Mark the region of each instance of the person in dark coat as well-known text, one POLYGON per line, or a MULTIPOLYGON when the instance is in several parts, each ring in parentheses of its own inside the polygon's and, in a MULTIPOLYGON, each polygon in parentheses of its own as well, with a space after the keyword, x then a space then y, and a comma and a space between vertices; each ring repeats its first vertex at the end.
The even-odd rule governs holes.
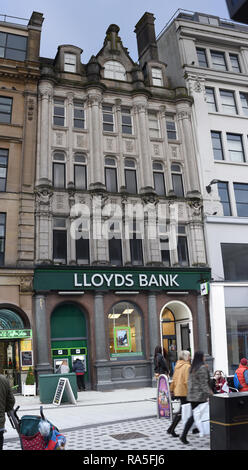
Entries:
POLYGON ((4 432, 5 418, 5 413, 12 410, 14 406, 15 402, 15 400, 10 384, 8 380, 4 375, 0 375, 0 452, 3 448, 4 437, 3 439, 4 432))
MULTIPOLYGON (((193 410, 200 404, 208 401, 209 397, 213 392, 210 387, 210 375, 205 360, 204 353, 200 351, 195 352, 191 367, 189 373, 188 383, 187 402, 190 402, 193 410)), ((180 436, 180 440, 185 444, 189 444, 186 438, 189 431, 194 421, 193 413, 192 415, 185 424, 182 435, 180 436)))
MULTIPOLYGON (((157 378, 160 374, 164 374, 169 375, 169 367, 167 362, 166 359, 162 353, 162 349, 160 346, 156 346, 154 354, 154 369, 155 375, 157 378)), ((165 350, 164 349, 164 354, 166 354, 165 350)))
POLYGON ((78 390, 81 391, 85 391, 85 385, 84 378, 85 368, 83 363, 78 357, 77 359, 73 361, 72 370, 72 371, 76 373, 77 382, 78 390))

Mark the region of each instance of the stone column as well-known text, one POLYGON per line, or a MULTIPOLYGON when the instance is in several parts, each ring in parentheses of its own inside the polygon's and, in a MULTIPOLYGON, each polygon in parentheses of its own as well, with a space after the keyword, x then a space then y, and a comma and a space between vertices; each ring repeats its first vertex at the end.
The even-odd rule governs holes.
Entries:
POLYGON ((191 119, 191 111, 188 105, 187 106, 182 103, 178 105, 178 116, 179 122, 181 126, 181 130, 184 143, 185 159, 187 163, 188 172, 187 173, 189 184, 189 191, 187 192, 187 196, 200 197, 199 180, 198 170, 197 168, 194 141, 192 130, 191 119))
POLYGON ((153 186, 154 187, 152 175, 153 175, 152 168, 152 164, 150 156, 150 146, 148 130, 147 118, 146 114, 147 104, 147 100, 142 100, 142 102, 136 103, 135 110, 137 116, 139 144, 141 157, 141 167, 143 187, 140 191, 144 193, 149 192, 154 192, 153 186))
POLYGON ((199 350, 203 352, 205 352, 204 353, 206 357, 206 361, 209 367, 209 371, 211 372, 213 367, 213 358, 209 355, 208 340, 209 334, 207 328, 206 316, 205 303, 205 297, 198 294, 197 299, 197 310, 198 332, 198 338, 199 350))
POLYGON ((96 386, 97 390, 109 389, 111 384, 111 369, 108 361, 106 336, 105 329, 105 320, 104 313, 103 292, 95 292, 94 303, 95 327, 95 345, 96 359, 95 363, 96 371, 96 386))
POLYGON ((53 369, 49 361, 48 338, 47 324, 46 307, 46 300, 45 296, 41 294, 37 294, 35 297, 35 324, 36 332, 37 354, 37 363, 36 367, 37 375, 44 374, 48 374, 53 373, 53 369))
POLYGON ((39 154, 39 173, 38 178, 40 183, 47 184, 49 177, 50 160, 49 157, 50 152, 49 149, 49 139, 50 127, 49 127, 51 123, 50 116, 49 102, 52 95, 52 86, 49 82, 45 82, 40 85, 39 89, 40 109, 41 107, 40 116, 40 125, 39 154))
POLYGON ((88 103, 90 112, 90 120, 91 126, 90 137, 91 159, 91 182, 90 187, 93 189, 105 189, 104 171, 103 158, 102 139, 101 116, 101 105, 102 97, 100 93, 94 90, 89 93, 88 99, 88 103))
POLYGON ((154 369, 153 360, 155 347, 160 344, 159 330, 158 326, 157 305, 157 300, 156 295, 155 293, 149 292, 148 297, 148 321, 149 329, 150 351, 151 373, 152 382, 152 386, 156 387, 156 381, 154 377, 154 369))

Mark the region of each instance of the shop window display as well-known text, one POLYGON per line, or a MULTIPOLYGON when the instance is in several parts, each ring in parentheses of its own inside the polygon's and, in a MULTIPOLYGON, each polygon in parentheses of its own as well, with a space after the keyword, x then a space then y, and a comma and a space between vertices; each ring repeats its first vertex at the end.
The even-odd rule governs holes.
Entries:
POLYGON ((108 314, 109 334, 110 360, 116 360, 136 356, 143 356, 142 337, 142 319, 141 314, 134 304, 126 301, 122 301, 114 305, 108 314))
POLYGON ((238 366, 241 358, 248 357, 248 309, 244 307, 236 308, 238 307, 230 307, 226 309, 226 320, 227 334, 228 356, 229 374, 233 375, 238 366))

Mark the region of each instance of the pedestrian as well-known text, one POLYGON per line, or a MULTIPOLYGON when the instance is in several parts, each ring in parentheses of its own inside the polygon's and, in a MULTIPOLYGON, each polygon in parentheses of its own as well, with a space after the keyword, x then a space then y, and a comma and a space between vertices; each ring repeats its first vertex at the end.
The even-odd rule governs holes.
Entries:
POLYGON ((220 393, 224 393, 227 391, 225 390, 223 390, 223 385, 225 389, 227 382, 225 378, 224 373, 220 370, 216 370, 214 373, 213 379, 212 380, 211 387, 213 391, 214 394, 220 393))
POLYGON ((171 372, 173 375, 177 359, 177 355, 176 346, 172 344, 172 345, 169 346, 169 351, 168 356, 171 367, 171 372))
POLYGON ((239 391, 240 392, 247 392, 248 390, 248 362, 246 358, 242 358, 240 361, 240 362, 239 366, 235 372, 236 373, 240 384, 239 391))
POLYGON ((167 433, 172 435, 174 437, 178 437, 179 435, 175 433, 175 429, 177 425, 181 419, 181 406, 187 402, 187 394, 188 386, 187 388, 190 365, 190 352, 186 350, 179 352, 179 358, 176 363, 174 372, 170 386, 171 395, 175 398, 180 400, 180 408, 179 412, 175 414, 173 421, 169 428, 168 427, 167 433))
POLYGON ((76 373, 76 377, 77 381, 78 391, 85 391, 85 383, 84 378, 85 368, 83 363, 78 357, 77 359, 73 361, 72 371, 76 373))
MULTIPOLYGON (((189 371, 188 386, 187 401, 191 403, 192 411, 200 404, 206 402, 213 393, 210 387, 210 376, 207 365, 205 364, 205 360, 204 353, 200 351, 195 352, 191 367, 189 371)), ((193 412, 191 417, 186 421, 180 440, 185 444, 189 444, 186 438, 189 431, 194 421, 193 412)))
POLYGON ((12 410, 14 406, 15 402, 15 400, 10 384, 8 380, 5 376, 0 374, 0 452, 3 448, 4 437, 3 439, 3 437, 5 429, 4 430, 5 420, 5 412, 8 412, 12 410))
MULTIPOLYGON (((156 346, 154 353, 154 370, 156 379, 158 379, 159 375, 163 374, 168 375, 169 375, 169 369, 168 364, 163 354, 162 353, 162 349, 160 346, 156 346)), ((164 349, 164 354, 166 354, 165 350, 164 349)))
POLYGON ((66 360, 63 360, 61 365, 60 368, 60 374, 65 374, 70 372, 70 369, 66 360))

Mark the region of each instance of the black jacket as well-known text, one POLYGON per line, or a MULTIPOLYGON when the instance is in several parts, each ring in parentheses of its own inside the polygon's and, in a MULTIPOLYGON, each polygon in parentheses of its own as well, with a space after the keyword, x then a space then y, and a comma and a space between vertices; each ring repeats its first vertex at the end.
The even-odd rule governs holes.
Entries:
POLYGON ((73 372, 81 374, 85 372, 85 368, 83 362, 79 359, 77 359, 77 360, 73 362, 72 368, 73 372))
POLYGON ((0 430, 4 428, 5 420, 5 412, 11 411, 13 408, 15 403, 15 399, 8 380, 4 375, 0 375, 0 430))
POLYGON ((157 353, 157 354, 154 358, 154 369, 155 373, 163 374, 167 374, 169 373, 169 369, 167 365, 166 361, 164 357, 161 353, 157 353))

